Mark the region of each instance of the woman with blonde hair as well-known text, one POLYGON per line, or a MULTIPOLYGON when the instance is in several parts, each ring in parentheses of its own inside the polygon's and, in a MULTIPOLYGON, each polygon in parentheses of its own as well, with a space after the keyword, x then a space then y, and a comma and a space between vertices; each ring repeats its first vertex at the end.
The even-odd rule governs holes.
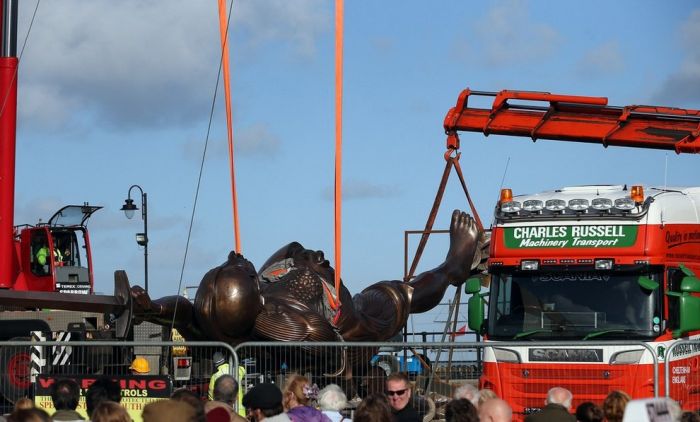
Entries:
POLYGON ((618 390, 615 390, 610 392, 603 402, 603 410, 605 417, 608 422, 620 422, 622 421, 627 404, 631 399, 629 395, 622 391, 618 390))
POLYGON ((282 392, 283 396, 283 407, 289 418, 294 422, 330 422, 330 419, 320 411, 310 405, 318 397, 318 388, 315 384, 311 384, 308 378, 297 374, 293 374, 288 377, 282 392))

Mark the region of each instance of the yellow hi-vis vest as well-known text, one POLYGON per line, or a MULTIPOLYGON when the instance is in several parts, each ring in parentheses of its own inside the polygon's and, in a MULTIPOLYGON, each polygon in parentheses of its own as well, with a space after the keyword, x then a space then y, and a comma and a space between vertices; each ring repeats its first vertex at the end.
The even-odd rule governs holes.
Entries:
MULTIPOLYGON (((238 366, 238 381, 239 385, 238 396, 238 406, 237 413, 243 417, 247 416, 244 408, 242 402, 245 389, 245 381, 246 371, 243 366, 238 366)), ((218 366, 216 372, 212 374, 209 382, 208 397, 209 401, 214 400, 214 386, 217 379, 222 375, 230 373, 230 367, 228 363, 225 363, 218 366)))

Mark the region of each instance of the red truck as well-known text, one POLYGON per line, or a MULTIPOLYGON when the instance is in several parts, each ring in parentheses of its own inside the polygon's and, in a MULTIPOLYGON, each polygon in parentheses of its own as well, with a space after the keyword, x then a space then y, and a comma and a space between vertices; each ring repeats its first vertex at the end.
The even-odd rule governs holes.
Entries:
MULTIPOLYGON (((671 394, 686 410, 700 408, 700 379, 690 375, 700 364, 700 350, 682 348, 668 357, 665 352, 673 343, 700 335, 700 270, 700 187, 680 188, 625 185, 627 184, 560 187, 551 191, 520 195, 504 188, 495 209, 488 263, 488 292, 482 294, 479 280, 469 280, 466 291, 473 294, 469 302, 469 327, 483 334, 489 346, 484 349, 481 387, 492 389, 511 404, 516 420, 543 407, 549 387, 562 386, 573 392, 575 406, 584 401, 602 402, 611 390, 623 390, 636 399, 654 396, 654 364, 659 361, 659 393, 664 395, 664 365, 671 365, 671 394), (532 344, 541 341, 576 342, 570 346, 545 346, 532 344), (599 345, 606 340, 637 342, 629 345, 599 345)), ((459 147, 458 130, 548 139, 598 143, 610 145, 674 150, 678 153, 700 153, 699 111, 647 106, 609 107, 605 98, 516 91, 490 93, 465 90, 444 121, 449 145, 459 147), (474 95, 495 97, 491 109, 469 107, 468 101, 474 95)))

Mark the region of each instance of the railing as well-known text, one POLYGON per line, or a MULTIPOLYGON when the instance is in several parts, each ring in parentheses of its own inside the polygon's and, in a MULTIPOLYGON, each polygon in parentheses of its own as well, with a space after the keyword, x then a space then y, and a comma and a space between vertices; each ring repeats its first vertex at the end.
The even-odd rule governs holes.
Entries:
POLYGON ((700 341, 685 341, 674 343, 664 350, 639 342, 606 341, 566 342, 398 342, 394 343, 336 342, 317 343, 249 342, 234 347, 218 342, 183 342, 144 341, 132 342, 100 341, 9 341, 0 343, 0 393, 4 398, 6 412, 16 399, 25 396, 33 397, 43 408, 52 406, 45 387, 55 378, 74 377, 85 381, 104 375, 120 380, 123 384, 123 403, 130 410, 135 421, 139 421, 140 409, 149 401, 166 397, 175 389, 185 387, 206 398, 209 378, 213 371, 213 353, 222 352, 229 363, 231 375, 238 379, 238 365, 246 368, 246 376, 240 380, 243 392, 261 382, 274 382, 282 388, 286 377, 293 372, 304 375, 321 388, 332 383, 340 385, 353 405, 371 392, 383 392, 386 375, 398 371, 407 372, 412 384, 417 406, 426 417, 440 418, 442 405, 452 398, 455 389, 465 383, 489 388, 511 404, 517 419, 543 406, 548 389, 558 385, 574 392, 574 406, 586 400, 600 403, 611 390, 622 389, 634 397, 657 397, 664 394, 678 401, 685 409, 699 407, 700 385, 700 341), (151 371, 145 377, 130 375, 129 364, 136 355, 147 359, 151 371), (140 393, 130 386, 142 386, 145 379, 162 380, 167 388, 154 396, 148 388, 140 393))

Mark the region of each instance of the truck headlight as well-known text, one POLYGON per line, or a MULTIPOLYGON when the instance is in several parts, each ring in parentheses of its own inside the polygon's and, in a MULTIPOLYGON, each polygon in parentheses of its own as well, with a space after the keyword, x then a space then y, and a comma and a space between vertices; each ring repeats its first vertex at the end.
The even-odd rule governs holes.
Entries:
POLYGON ((545 202, 545 208, 550 211, 560 211, 564 210, 566 206, 566 202, 564 200, 558 199, 550 199, 545 202))
POLYGON ((508 363, 520 363, 521 361, 519 354, 516 352, 511 350, 499 348, 493 348, 494 352, 495 358, 497 362, 508 363))
POLYGON ((633 350, 618 352, 612 355, 610 359, 610 364, 614 365, 631 364, 638 364, 642 357, 645 349, 636 349, 638 350, 633 350))
POLYGON ((501 206, 501 211, 505 213, 515 213, 520 211, 522 207, 521 208, 521 203, 517 201, 507 201, 509 202, 504 202, 501 206))

